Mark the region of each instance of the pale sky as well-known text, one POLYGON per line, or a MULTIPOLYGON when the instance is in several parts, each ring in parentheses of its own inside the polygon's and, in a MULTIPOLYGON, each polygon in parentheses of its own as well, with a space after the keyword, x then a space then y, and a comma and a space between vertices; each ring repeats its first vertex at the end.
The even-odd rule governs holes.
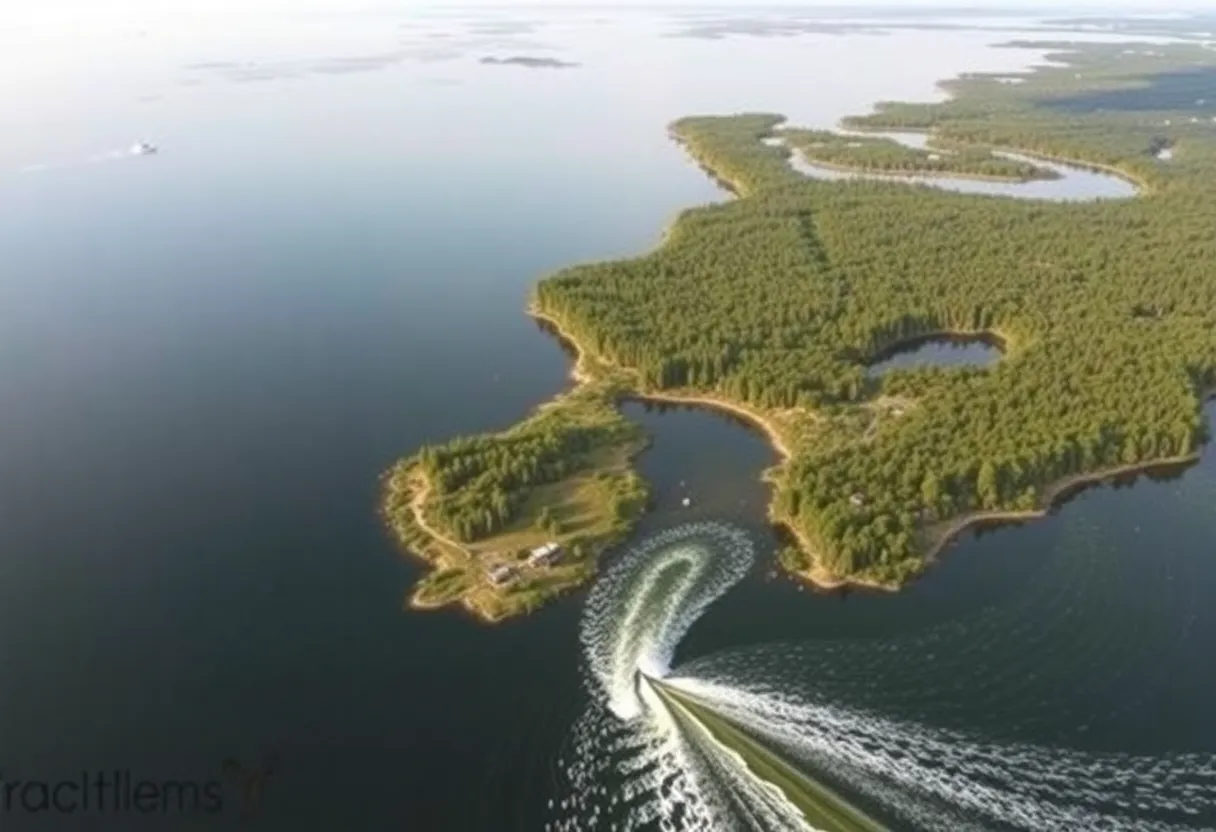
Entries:
POLYGON ((938 0, 788 0, 732 0, 715 2, 711 0, 664 0, 658 3, 647 0, 618 0, 612 3, 601 0, 567 0, 546 3, 533 0, 498 0, 475 2, 463 0, 288 0, 17 0, 0 3, 0 20, 11 21, 35 16, 83 13, 96 14, 132 15, 154 13, 160 16, 179 14, 244 14, 269 11, 351 9, 374 9, 399 10, 404 13, 421 8, 496 8, 551 6, 566 8, 619 6, 640 7, 719 7, 825 6, 862 8, 880 6, 910 8, 919 6, 1012 9, 1030 8, 1039 9, 1083 8, 1096 10, 1137 8, 1151 10, 1166 8, 1201 8, 1204 4, 1199 0, 1066 0, 938 0))
MULTIPOLYGON (((546 3, 533 0, 483 0, 479 3, 456 0, 0 0, 0 131, 11 146, 14 130, 30 136, 73 132, 77 121, 102 110, 104 95, 132 97, 130 92, 169 67, 177 68, 184 62, 237 56, 243 59, 328 55, 332 53, 375 54, 399 48, 396 26, 374 24, 409 19, 411 12, 476 10, 479 14, 545 7, 566 11, 620 8, 745 10, 764 7, 857 9, 934 7, 988 9, 1001 12, 1026 9, 1036 16, 1057 16, 1070 10, 1100 13, 1117 8, 1161 11, 1199 0, 931 0, 807 0, 783 3, 779 0, 663 0, 657 3, 644 0, 562 0, 546 3), (335 28, 334 17, 355 25, 335 28), (364 20, 358 12, 381 12, 364 20), (283 26, 287 17, 301 26, 283 26)), ((536 11, 523 14, 542 18, 536 11)))
POLYGON ((166 27, 184 32, 207 29, 217 31, 287 13, 293 16, 321 12, 379 12, 408 16, 412 11, 473 9, 491 11, 550 8, 563 10, 624 8, 637 9, 712 9, 717 10, 774 7, 800 8, 831 7, 838 9, 911 8, 920 7, 990 9, 994 11, 1026 10, 1034 14, 1059 15, 1072 11, 1094 13, 1121 10, 1137 10, 1161 13, 1171 9, 1203 9, 1205 0, 783 0, 606 0, 483 0, 474 3, 467 0, 0 0, 0 64, 6 56, 25 60, 65 42, 98 41, 107 31, 166 27))

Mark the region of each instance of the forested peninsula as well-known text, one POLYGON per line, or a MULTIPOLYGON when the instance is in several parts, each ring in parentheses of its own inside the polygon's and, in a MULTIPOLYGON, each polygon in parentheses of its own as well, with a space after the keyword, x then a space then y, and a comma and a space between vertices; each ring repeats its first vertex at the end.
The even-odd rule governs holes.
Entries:
MULTIPOLYGON (((1051 61, 1015 84, 975 73, 946 83, 951 99, 935 104, 880 104, 873 114, 846 120, 852 131, 921 131, 979 165, 994 148, 1116 171, 1142 187, 1136 199, 1062 203, 962 194, 900 182, 811 180, 792 170, 780 115, 752 114, 682 118, 670 130, 697 162, 739 198, 683 212, 658 249, 634 259, 572 266, 538 283, 531 310, 577 347, 576 386, 515 429, 421 449, 388 475, 387 517, 404 543, 439 566, 414 596, 423 606, 457 601, 491 619, 527 609, 593 574, 595 553, 622 537, 645 506, 645 486, 628 465, 645 440, 616 410, 623 398, 671 399, 731 409, 762 425, 784 458, 765 475, 774 489, 768 514, 798 541, 780 556, 785 568, 820 585, 860 584, 894 589, 923 570, 949 538, 978 519, 1033 516, 1066 487, 1119 472, 1194 458, 1206 436, 1201 403, 1216 387, 1216 100, 1216 53, 1197 45, 1055 44, 1051 61), (578 553, 530 580, 526 600, 509 601, 515 589, 489 586, 479 556, 503 549, 502 533, 535 536, 539 528, 579 545, 578 553), (983 335, 1004 346, 1001 360, 986 368, 910 368, 871 377, 867 366, 903 343, 932 334, 983 335), (1155 157, 1162 146, 1174 149, 1168 164, 1155 157)), ((841 140, 802 135, 803 144, 841 140)))

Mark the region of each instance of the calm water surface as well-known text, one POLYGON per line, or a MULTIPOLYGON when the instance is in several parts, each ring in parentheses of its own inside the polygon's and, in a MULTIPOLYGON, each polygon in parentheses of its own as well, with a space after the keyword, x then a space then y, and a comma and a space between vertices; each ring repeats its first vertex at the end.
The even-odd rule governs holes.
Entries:
POLYGON ((939 337, 911 341, 882 356, 868 367, 868 374, 873 377, 880 376, 892 370, 922 366, 942 367, 987 366, 1000 360, 1002 353, 999 347, 983 338, 975 337, 939 337))
MULTIPOLYGON (((865 180, 887 182, 903 186, 920 185, 960 193, 993 196, 1005 196, 1061 202, 1085 202, 1097 200, 1132 198, 1137 192, 1137 186, 1130 181, 1107 173, 1027 155, 1003 151, 994 151, 995 156, 1032 165, 1055 172, 1055 178, 1015 182, 1004 182, 945 175, 902 175, 843 170, 816 164, 795 149, 790 156, 790 164, 797 171, 810 178, 826 181, 865 180)), ((854 133, 859 136, 886 137, 911 148, 928 149, 928 135, 913 133, 854 133)), ((769 139, 769 143, 780 143, 778 139, 769 139)))
MULTIPOLYGON (((80 50, 107 70, 86 76, 32 62, 0 99, 11 139, 0 151, 0 532, 0 731, 5 779, 72 776, 81 769, 126 767, 147 778, 211 780, 227 757, 252 770, 270 753, 279 759, 251 828, 540 829, 555 756, 580 705, 577 595, 526 620, 487 630, 456 614, 408 615, 401 604, 417 570, 387 538, 376 514, 380 472, 420 443, 507 426, 567 384, 568 358, 521 313, 532 281, 565 263, 637 253, 654 244, 679 208, 724 197, 666 138, 665 124, 686 113, 776 109, 809 127, 827 127, 883 98, 931 99, 935 80, 965 70, 1018 71, 1038 53, 990 49, 994 35, 963 32, 708 41, 666 38, 662 19, 605 13, 502 28, 472 14, 410 19, 403 14, 252 19, 241 30, 215 25, 98 29, 80 50), (481 56, 539 54, 580 63, 567 71, 479 65, 481 56), (163 146, 158 157, 124 158, 121 149, 144 139, 163 146)), ((762 640, 893 636, 1015 598, 1048 563, 1070 557, 1069 529, 1095 529, 1117 588, 1109 614, 1182 615, 1138 587, 1136 569, 1172 569, 1190 593, 1213 589, 1211 496, 1216 477, 1210 458, 1176 481, 1088 493, 1053 520, 963 543, 929 578, 898 597, 814 597, 763 569, 701 622, 685 647, 690 655, 762 640)), ((629 408, 657 437, 641 464, 659 498, 647 530, 697 514, 746 524, 771 549, 759 471, 774 460, 761 439, 717 415, 685 411, 664 414, 629 408)), ((1200 606, 1142 720, 1104 735, 1111 744, 1150 741, 1216 748, 1216 725, 1205 708, 1211 668, 1201 647, 1216 625, 1200 606)), ((165 829, 165 818, 6 817, 10 828, 165 829)), ((175 828, 216 828, 217 819, 172 819, 175 828)), ((221 821, 237 824, 233 786, 221 821)))

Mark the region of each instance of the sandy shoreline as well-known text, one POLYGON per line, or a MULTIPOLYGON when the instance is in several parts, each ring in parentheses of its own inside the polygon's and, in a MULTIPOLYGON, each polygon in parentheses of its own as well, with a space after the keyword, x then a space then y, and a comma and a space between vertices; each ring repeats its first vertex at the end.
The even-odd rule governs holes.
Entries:
MULTIPOLYGON (((1090 473, 1072 475, 1049 485, 1043 494, 1038 508, 1024 511, 996 511, 974 512, 959 516, 935 536, 926 552, 926 562, 930 563, 962 532, 974 525, 985 523, 1017 522, 1041 518, 1049 514, 1056 505, 1070 497, 1073 492, 1120 476, 1150 473, 1155 470, 1191 464, 1199 460, 1202 453, 1201 448, 1190 454, 1134 464, 1113 467, 1090 473)), ((1200 392, 1200 407, 1216 396, 1216 386, 1200 392)))
POLYGON ((647 392, 638 392, 625 397, 639 401, 685 405, 720 410, 739 417, 753 425, 764 433, 772 446, 782 458, 782 462, 788 461, 793 455, 777 429, 761 415, 747 407, 712 395, 647 392))
MULTIPOLYGON (((659 392, 634 390, 622 398, 637 401, 689 405, 721 410, 738 416, 761 430, 781 457, 783 462, 791 458, 792 453, 778 429, 754 409, 711 394, 683 394, 676 392, 659 392)), ((586 352, 576 339, 563 329, 557 320, 539 310, 533 304, 528 310, 529 315, 550 325, 562 340, 575 350, 577 358, 571 372, 571 379, 580 385, 592 383, 594 379, 585 366, 586 352)))
POLYGON ((959 534, 975 525, 987 523, 1013 523, 1045 517, 1059 504, 1067 500, 1073 492, 1123 476, 1145 474, 1155 470, 1185 465, 1198 461, 1201 452, 1197 451, 1192 454, 1109 468, 1090 473, 1073 475, 1053 483, 1046 489, 1038 508, 1028 510, 990 511, 973 512, 959 516, 952 521, 941 531, 934 535, 925 555, 927 563, 932 563, 937 557, 959 534))
MULTIPOLYGON (((692 395, 633 391, 623 398, 638 401, 677 404, 723 411, 739 417, 763 432, 784 463, 792 458, 792 452, 781 436, 779 431, 761 415, 748 407, 717 397, 702 394, 692 395)), ((842 579, 827 573, 819 564, 815 548, 811 546, 799 529, 786 521, 769 514, 770 521, 788 530, 815 564, 809 572, 795 575, 822 590, 835 590, 849 585, 877 589, 894 590, 898 587, 858 578, 842 579)), ((575 351, 577 357, 569 375, 578 386, 591 383, 595 380, 586 368, 586 351, 561 325, 559 321, 538 309, 534 303, 528 307, 528 315, 546 323, 554 329, 557 335, 575 351)))
MULTIPOLYGON (((402 550, 411 558, 420 562, 433 571, 459 566, 442 547, 454 548, 469 559, 475 559, 473 553, 461 544, 441 533, 426 520, 424 512, 425 503, 430 491, 430 482, 423 473, 417 471, 409 480, 410 497, 408 507, 414 523, 428 538, 428 549, 422 549, 406 543, 402 535, 390 518, 389 523, 402 550)), ((448 600, 437 602, 421 600, 419 596, 419 588, 416 584, 408 594, 408 609, 419 611, 433 611, 443 609, 454 605, 479 624, 495 624, 503 618, 490 614, 478 603, 467 595, 463 595, 456 601, 448 600)), ((385 486, 388 495, 403 490, 388 477, 385 486)))
MULTIPOLYGON (((1029 510, 979 511, 958 516, 938 531, 931 534, 924 556, 926 566, 933 564, 944 549, 966 530, 983 523, 1013 523, 1045 517, 1060 502, 1076 490, 1124 475, 1143 473, 1198 461, 1201 451, 1187 455, 1104 469, 1088 473, 1072 475, 1047 486, 1037 508, 1029 510)), ((784 463, 791 459, 793 454, 776 427, 755 410, 714 395, 632 391, 621 398, 639 401, 678 404, 724 411, 743 419, 763 432, 784 463)), ((787 530, 815 565, 807 572, 793 574, 820 590, 833 590, 851 587, 897 592, 901 586, 864 578, 835 576, 825 571, 815 551, 802 532, 787 520, 770 514, 769 520, 787 530)), ((579 385, 592 383, 595 379, 586 368, 587 352, 554 318, 539 310, 533 302, 528 309, 529 315, 550 325, 561 339, 575 351, 577 356, 570 377, 579 385)), ((1216 396, 1216 387, 1201 394, 1201 404, 1216 396)))

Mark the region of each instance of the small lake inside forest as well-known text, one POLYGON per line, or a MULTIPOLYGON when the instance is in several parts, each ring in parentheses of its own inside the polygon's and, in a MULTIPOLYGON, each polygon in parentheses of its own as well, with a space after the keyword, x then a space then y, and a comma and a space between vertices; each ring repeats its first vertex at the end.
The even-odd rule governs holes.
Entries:
POLYGON ((881 376, 892 370, 926 366, 949 368, 973 366, 982 367, 994 364, 1002 357, 1002 352, 995 339, 989 336, 936 335, 905 342, 882 354, 868 367, 868 375, 872 377, 881 376))

